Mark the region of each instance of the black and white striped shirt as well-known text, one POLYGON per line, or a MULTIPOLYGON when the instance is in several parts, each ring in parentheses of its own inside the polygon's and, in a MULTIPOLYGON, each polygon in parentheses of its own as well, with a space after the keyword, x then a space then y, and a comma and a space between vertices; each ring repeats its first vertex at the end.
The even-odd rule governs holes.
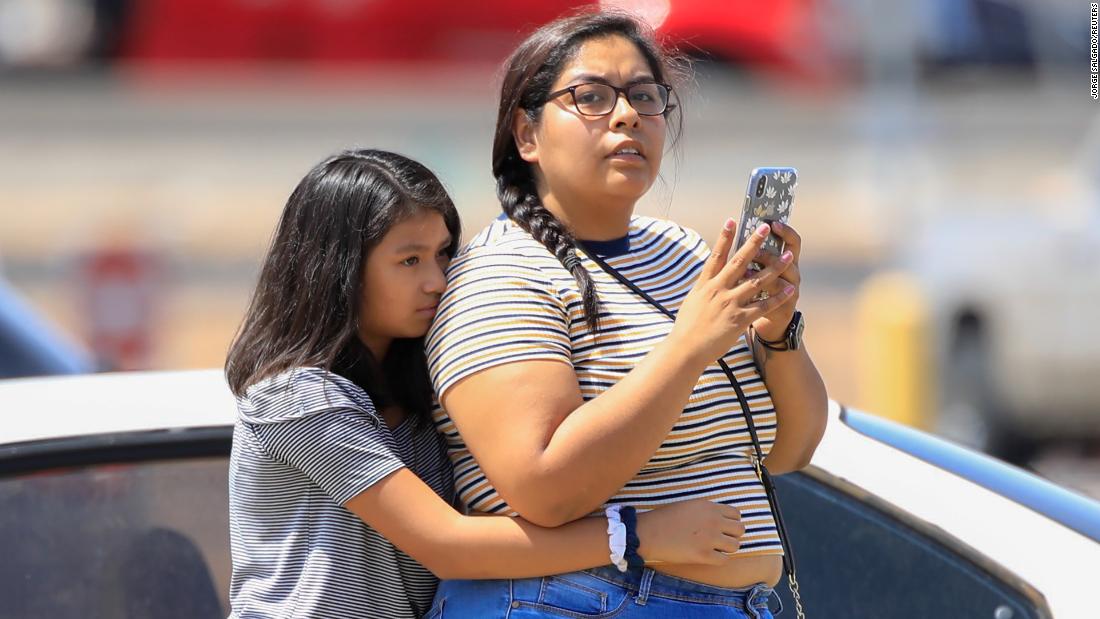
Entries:
POLYGON ((428 610, 438 579, 342 505, 401 467, 409 468, 450 503, 453 496, 452 472, 441 439, 430 424, 419 424, 411 417, 391 431, 375 410, 367 393, 349 380, 317 368, 298 368, 252 385, 238 401, 238 417, 234 431, 229 480, 231 542, 233 566, 230 593, 233 619, 272 618, 416 618, 428 610))

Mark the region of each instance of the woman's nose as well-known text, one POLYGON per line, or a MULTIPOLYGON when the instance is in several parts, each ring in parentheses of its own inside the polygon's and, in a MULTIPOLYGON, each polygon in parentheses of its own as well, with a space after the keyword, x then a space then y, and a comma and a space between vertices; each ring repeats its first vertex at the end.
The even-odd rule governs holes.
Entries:
POLYGON ((617 93, 615 105, 610 114, 612 127, 625 126, 636 127, 639 122, 640 116, 631 104, 627 98, 626 93, 617 93))

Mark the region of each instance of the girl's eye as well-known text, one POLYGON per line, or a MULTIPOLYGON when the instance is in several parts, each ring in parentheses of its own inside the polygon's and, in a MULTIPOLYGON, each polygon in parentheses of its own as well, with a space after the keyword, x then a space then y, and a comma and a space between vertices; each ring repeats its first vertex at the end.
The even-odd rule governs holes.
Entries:
POLYGON ((419 263, 419 258, 415 256, 411 256, 402 261, 401 264, 408 266, 414 266, 419 263))

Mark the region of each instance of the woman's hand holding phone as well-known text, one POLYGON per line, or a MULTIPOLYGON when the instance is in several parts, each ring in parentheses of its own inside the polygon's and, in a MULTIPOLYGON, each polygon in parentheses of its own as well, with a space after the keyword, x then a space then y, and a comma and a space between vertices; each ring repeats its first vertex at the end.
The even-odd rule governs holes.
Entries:
MULTIPOLYGON (((797 232, 789 225, 798 179, 798 171, 792 167, 758 167, 751 171, 739 220, 737 240, 734 247, 739 249, 751 233, 746 229, 762 223, 770 224, 771 235, 766 240, 761 251, 754 259, 752 269, 763 268, 779 263, 783 257, 789 258, 789 264, 780 276, 780 286, 793 286, 792 298, 782 304, 782 309, 768 314, 754 321, 752 326, 761 338, 771 341, 783 339, 786 330, 794 315, 801 280, 799 266, 801 239, 797 232)), ((765 289, 764 298, 773 292, 765 289)))
POLYGON ((771 325, 784 319, 772 316, 790 303, 798 287, 780 276, 789 268, 794 252, 785 252, 782 257, 771 259, 761 271, 750 271, 749 266, 754 260, 758 262, 770 230, 769 224, 761 224, 746 242, 727 260, 735 239, 735 221, 731 218, 725 224, 695 284, 682 303, 669 338, 678 340, 677 345, 687 346, 700 363, 708 364, 728 352, 752 323, 769 318, 771 325), (761 292, 767 292, 766 298, 758 298, 761 292))
MULTIPOLYGON (((754 321, 751 325, 761 338, 772 341, 783 339, 787 327, 793 318, 799 296, 801 279, 799 265, 800 252, 802 241, 800 236, 794 228, 789 225, 777 221, 770 224, 771 232, 780 238, 785 246, 785 255, 790 255, 790 261, 781 272, 778 278, 778 286, 793 287, 792 292, 779 307, 754 321)), ((766 252, 762 252, 753 260, 763 267, 767 268, 780 262, 780 258, 766 252)))

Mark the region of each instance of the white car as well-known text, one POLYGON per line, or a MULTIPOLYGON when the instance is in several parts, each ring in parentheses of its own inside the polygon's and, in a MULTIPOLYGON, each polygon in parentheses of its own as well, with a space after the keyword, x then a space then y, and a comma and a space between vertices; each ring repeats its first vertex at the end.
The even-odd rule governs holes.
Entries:
MULTIPOLYGON (((0 617, 38 618, 97 617, 213 618, 226 616, 230 569, 227 506, 227 462, 236 407, 218 371, 116 374, 0 381, 0 605, 0 617)), ((1028 618, 1093 619, 1100 615, 1094 589, 1100 564, 1100 504, 988 457, 908 428, 832 403, 828 431, 810 467, 776 479, 799 568, 803 600, 809 617, 1020 619, 1028 618)), ((784 584, 779 585, 787 616, 794 613, 784 584)))
POLYGON ((939 386, 929 408, 933 418, 916 420, 925 427, 1015 463, 1026 463, 1046 442, 1100 438, 1100 171, 1100 121, 1097 117, 1086 130, 1078 160, 1082 186, 1069 203, 1033 204, 979 203, 979 197, 956 196, 961 205, 946 205, 946 212, 908 231, 895 265, 910 278, 927 311, 927 365, 939 371, 929 379, 939 386))
POLYGON ((927 428, 1015 463, 1026 463, 1044 443, 1069 439, 1100 439, 1100 260, 1100 203, 1086 221, 1054 221, 998 215, 960 215, 916 235, 900 263, 926 302, 929 364, 940 371, 932 379, 941 387, 932 407, 938 418, 925 420, 927 428))

